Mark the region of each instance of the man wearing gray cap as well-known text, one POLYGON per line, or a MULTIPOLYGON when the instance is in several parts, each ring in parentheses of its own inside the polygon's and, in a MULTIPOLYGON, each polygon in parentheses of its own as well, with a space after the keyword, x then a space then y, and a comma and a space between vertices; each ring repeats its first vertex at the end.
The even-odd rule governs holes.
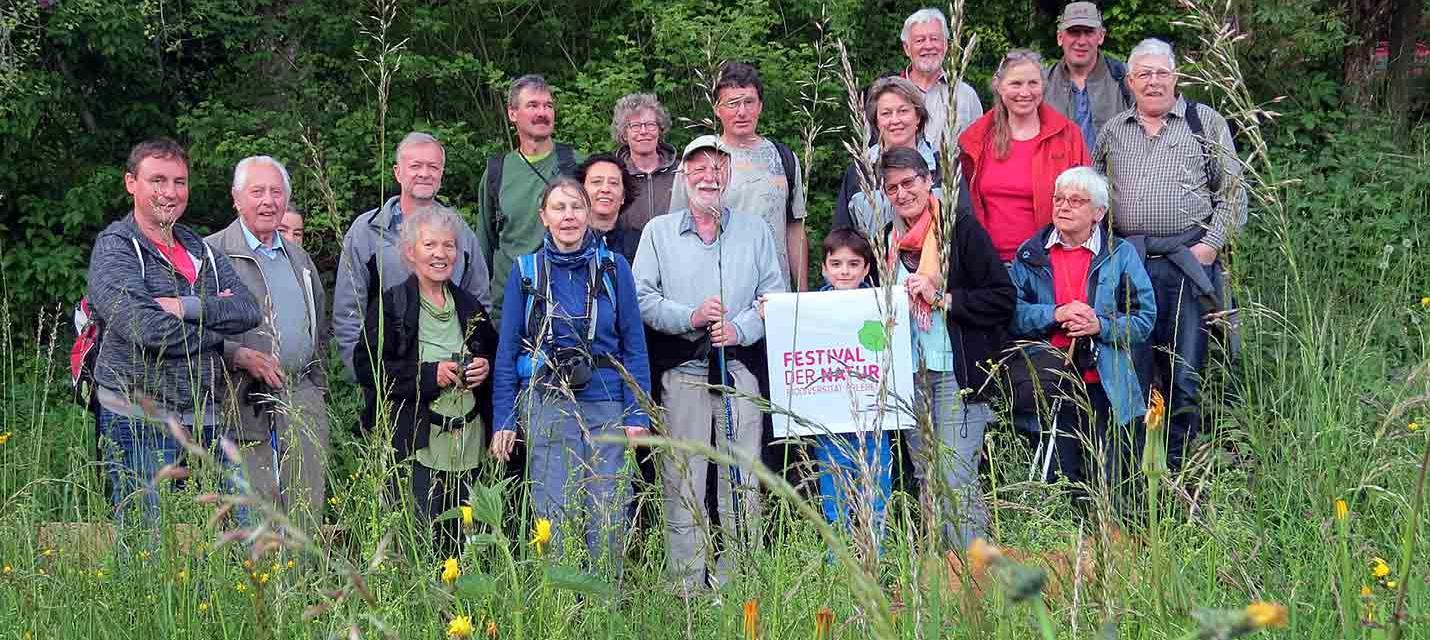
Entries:
MULTIPOLYGON (((688 208, 651 219, 642 234, 633 269, 642 320, 652 331, 648 344, 654 378, 658 374, 664 392, 665 436, 702 444, 711 443, 743 460, 758 459, 763 418, 757 405, 744 398, 760 395, 750 347, 763 338, 764 328, 757 301, 762 295, 786 291, 773 234, 760 217, 732 213, 723 202, 730 176, 730 155, 720 138, 704 134, 687 145, 681 158, 688 208), (710 385, 731 385, 739 395, 711 392, 710 385)), ((708 458, 673 451, 661 461, 667 524, 667 570, 682 595, 704 588, 709 555, 705 493, 708 458)), ((725 543, 711 581, 720 585, 731 573, 733 554, 746 547, 759 512, 755 479, 747 466, 719 467, 718 502, 725 543)))
POLYGON ((1112 116, 1133 107, 1133 99, 1125 80, 1128 68, 1123 62, 1099 52, 1106 33, 1099 10, 1093 2, 1070 2, 1061 14, 1057 40, 1064 54, 1062 60, 1047 70, 1044 95, 1046 103, 1079 125, 1088 150, 1095 146, 1097 132, 1112 116))

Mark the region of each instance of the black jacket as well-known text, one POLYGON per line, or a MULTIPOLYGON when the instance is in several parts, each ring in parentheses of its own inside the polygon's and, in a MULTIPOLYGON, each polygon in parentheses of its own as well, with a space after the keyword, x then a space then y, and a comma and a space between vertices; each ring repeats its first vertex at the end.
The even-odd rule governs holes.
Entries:
POLYGON ((985 401, 996 391, 987 381, 990 364, 998 359, 1016 307, 1016 290, 987 233, 975 217, 960 209, 954 227, 954 242, 947 258, 950 262, 947 289, 952 298, 946 316, 951 342, 956 353, 956 375, 961 389, 971 389, 970 401, 985 401))
MULTIPOLYGON (((363 389, 365 402, 359 423, 366 433, 376 425, 379 363, 382 376, 381 385, 387 390, 388 412, 394 422, 393 446, 398 460, 402 460, 428 445, 430 433, 430 404, 442 391, 437 382, 437 363, 420 362, 419 336, 420 298, 417 276, 412 275, 403 283, 385 290, 379 299, 373 298, 366 312, 363 333, 354 351, 353 362, 357 380, 363 389)), ((458 319, 466 337, 467 351, 474 356, 493 360, 498 337, 488 313, 471 293, 450 285, 447 290, 453 298, 458 319)), ((489 431, 491 425, 490 382, 489 378, 476 392, 479 410, 489 431)))

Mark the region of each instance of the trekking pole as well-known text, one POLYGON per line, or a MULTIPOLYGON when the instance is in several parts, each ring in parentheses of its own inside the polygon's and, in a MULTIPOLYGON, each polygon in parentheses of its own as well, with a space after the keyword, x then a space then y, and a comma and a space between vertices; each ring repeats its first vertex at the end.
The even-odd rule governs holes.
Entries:
MULTIPOLYGON (((734 526, 737 538, 743 540, 743 511, 740 493, 743 486, 742 475, 736 451, 736 441, 733 404, 728 387, 733 386, 733 379, 729 372, 726 347, 722 344, 718 349, 718 365, 722 388, 719 392, 722 400, 725 422, 724 428, 726 441, 732 461, 730 472, 731 498, 734 526)), ((717 231, 717 285, 722 307, 724 303, 723 272, 723 201, 716 217, 717 231)), ((725 331, 729 331, 728 314, 722 314, 721 323, 725 331)))

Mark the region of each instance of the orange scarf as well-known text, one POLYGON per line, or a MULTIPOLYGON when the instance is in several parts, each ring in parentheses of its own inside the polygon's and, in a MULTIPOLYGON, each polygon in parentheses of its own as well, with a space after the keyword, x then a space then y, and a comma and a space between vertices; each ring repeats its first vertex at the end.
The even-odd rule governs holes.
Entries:
MULTIPOLYGON (((941 288, 941 265, 938 238, 938 233, 932 231, 940 222, 940 204, 938 199, 930 193, 928 206, 918 220, 904 232, 900 233, 898 229, 899 223, 895 224, 890 236, 891 247, 888 253, 891 269, 895 273, 899 265, 898 254, 902 251, 920 251, 916 273, 929 279, 935 283, 935 288, 941 288)), ((920 330, 927 331, 931 326, 932 301, 910 293, 911 311, 920 330)))

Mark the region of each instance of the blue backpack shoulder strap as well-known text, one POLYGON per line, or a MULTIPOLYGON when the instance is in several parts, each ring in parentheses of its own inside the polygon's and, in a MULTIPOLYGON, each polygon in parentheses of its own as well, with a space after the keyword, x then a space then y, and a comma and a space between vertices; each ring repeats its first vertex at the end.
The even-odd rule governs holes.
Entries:
POLYGON ((544 295, 545 286, 542 280, 542 272, 538 267, 536 253, 518 256, 517 261, 522 281, 522 293, 525 297, 524 314, 527 336, 534 337, 540 330, 544 308, 540 312, 536 308, 539 302, 538 298, 544 295))

